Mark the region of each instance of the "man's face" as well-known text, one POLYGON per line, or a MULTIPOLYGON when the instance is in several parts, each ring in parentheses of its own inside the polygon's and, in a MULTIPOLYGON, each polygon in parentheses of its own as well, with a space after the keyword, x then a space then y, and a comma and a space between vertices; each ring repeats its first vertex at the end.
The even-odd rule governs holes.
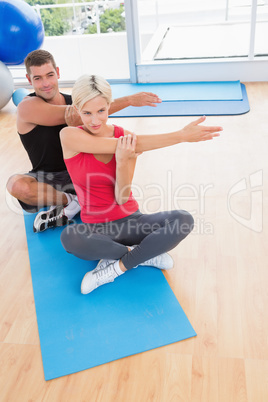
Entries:
POLYGON ((30 66, 30 75, 26 75, 29 82, 33 87, 37 96, 38 96, 49 102, 58 94, 58 88, 59 70, 58 66, 55 71, 55 69, 50 62, 40 66, 30 66))

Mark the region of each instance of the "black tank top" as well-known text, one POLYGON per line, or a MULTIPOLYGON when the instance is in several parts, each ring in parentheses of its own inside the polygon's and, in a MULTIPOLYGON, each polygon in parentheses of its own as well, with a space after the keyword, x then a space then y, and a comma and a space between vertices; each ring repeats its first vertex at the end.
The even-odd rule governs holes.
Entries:
MULTIPOLYGON (((66 126, 66 124, 55 126, 44 126, 38 125, 28 133, 24 134, 19 134, 20 138, 32 164, 32 168, 31 172, 41 171, 50 172, 57 172, 67 170, 63 159, 63 155, 59 136, 60 130, 66 126)), ((71 95, 63 94, 67 105, 72 104, 71 95)), ((37 96, 33 93, 28 96, 37 96)))

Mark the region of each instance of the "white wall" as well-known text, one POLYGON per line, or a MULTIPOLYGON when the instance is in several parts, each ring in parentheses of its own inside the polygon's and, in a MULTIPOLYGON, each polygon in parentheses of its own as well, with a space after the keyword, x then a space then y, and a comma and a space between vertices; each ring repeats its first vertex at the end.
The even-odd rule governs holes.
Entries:
POLYGON ((263 58, 265 59, 250 61, 251 60, 209 61, 210 62, 202 61, 197 62, 195 61, 184 62, 152 63, 148 62, 137 66, 137 71, 138 81, 142 83, 155 82, 185 82, 208 81, 233 81, 240 80, 241 82, 268 81, 268 58, 263 58))
POLYGON ((42 48, 48 50, 53 54, 60 69, 62 81, 73 81, 83 74, 97 74, 103 76, 107 79, 129 79, 128 54, 126 33, 111 33, 107 34, 76 35, 57 37, 46 37, 42 48))

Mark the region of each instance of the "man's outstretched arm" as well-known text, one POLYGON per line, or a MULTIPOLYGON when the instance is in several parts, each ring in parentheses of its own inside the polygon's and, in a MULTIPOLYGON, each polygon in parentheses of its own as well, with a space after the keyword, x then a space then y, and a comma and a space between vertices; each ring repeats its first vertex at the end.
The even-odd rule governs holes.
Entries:
POLYGON ((129 106, 139 107, 144 106, 150 106, 155 107, 157 103, 161 103, 162 101, 157 95, 149 92, 140 92, 135 94, 115 99, 112 103, 109 110, 109 114, 112 114, 129 106))

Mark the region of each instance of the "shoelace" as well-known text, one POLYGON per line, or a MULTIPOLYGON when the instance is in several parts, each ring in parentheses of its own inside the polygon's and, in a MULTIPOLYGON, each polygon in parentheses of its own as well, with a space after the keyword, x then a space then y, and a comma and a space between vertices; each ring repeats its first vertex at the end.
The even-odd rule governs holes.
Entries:
POLYGON ((62 218, 64 214, 64 209, 61 209, 63 210, 59 213, 61 214, 58 214, 52 217, 47 220, 47 225, 49 225, 49 224, 54 222, 62 218))
POLYGON ((109 264, 104 268, 97 271, 93 272, 94 275, 96 275, 96 279, 98 286, 106 283, 114 281, 114 275, 118 276, 117 275, 112 264, 109 264))
POLYGON ((102 259, 100 263, 97 268, 97 271, 105 269, 106 267, 112 264, 115 260, 110 260, 102 259))

